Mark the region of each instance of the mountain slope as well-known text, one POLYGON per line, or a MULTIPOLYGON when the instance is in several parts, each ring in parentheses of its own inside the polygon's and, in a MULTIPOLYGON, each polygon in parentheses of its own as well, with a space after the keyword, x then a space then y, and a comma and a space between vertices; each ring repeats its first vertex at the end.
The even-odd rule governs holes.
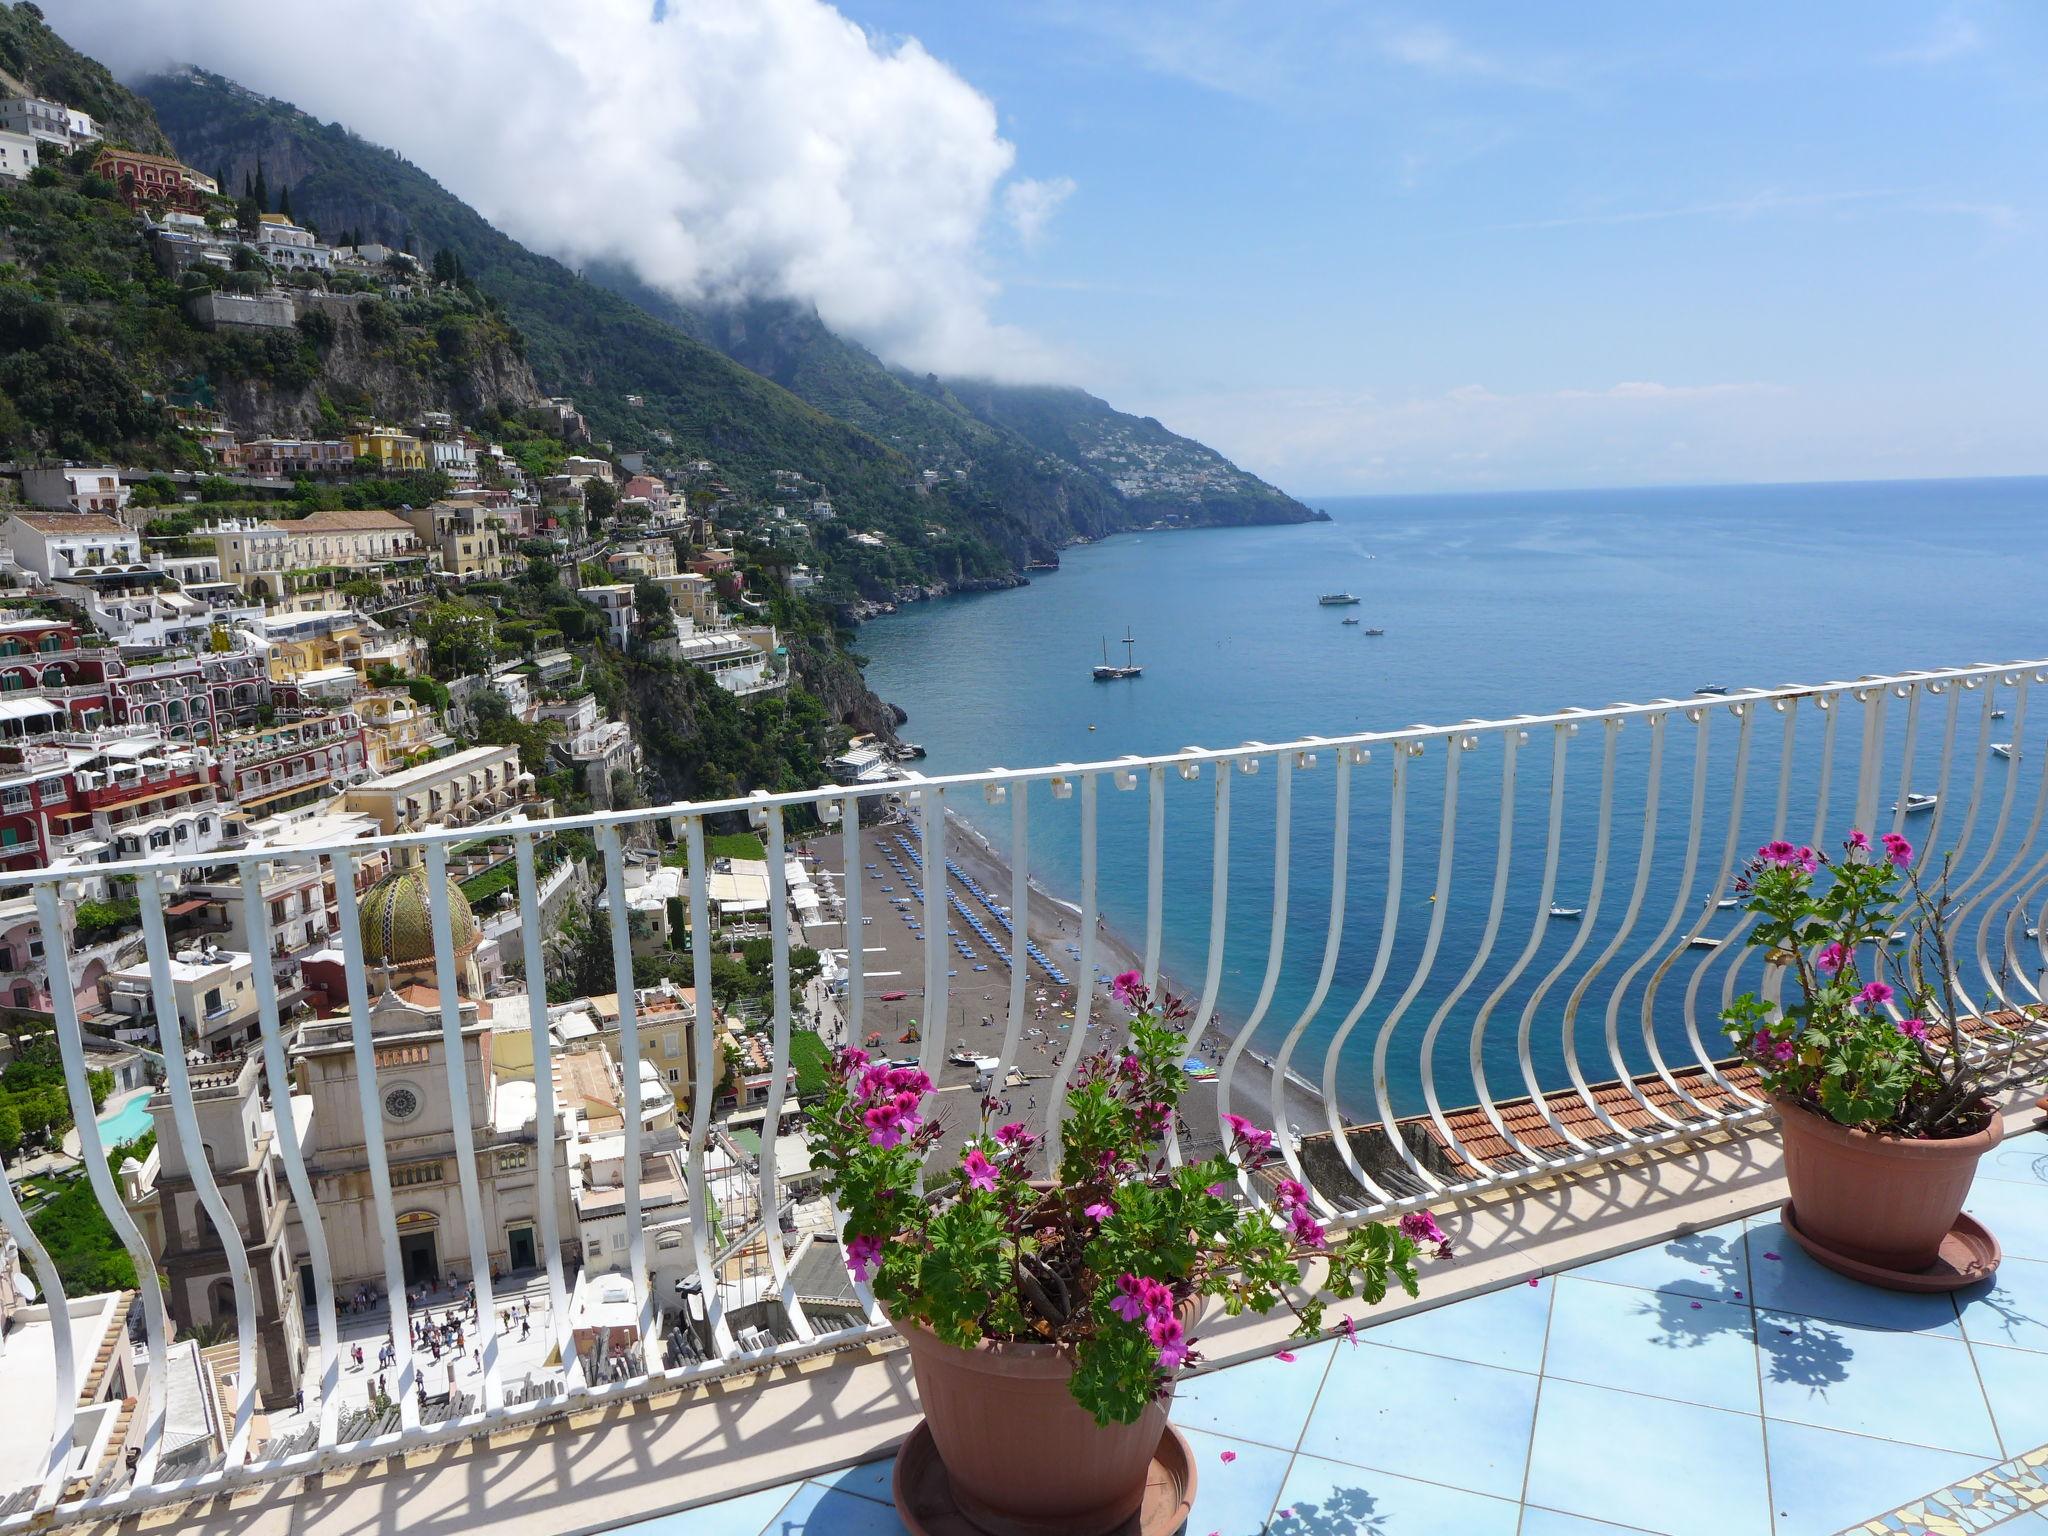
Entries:
POLYGON ((979 420, 1009 430, 1041 451, 1078 466, 1104 483, 1125 505, 1130 525, 1162 521, 1196 525, 1304 521, 1321 516, 1205 445, 1170 431, 1154 418, 1129 415, 1077 387, 996 384, 986 381, 951 380, 946 387, 950 395, 979 420))
POLYGON ((861 526, 881 530, 908 558, 883 568, 860 563, 853 587, 865 596, 884 595, 907 579, 959 585, 1002 579, 1027 556, 1030 539, 1015 523, 924 490, 912 461, 873 436, 828 415, 610 291, 512 241, 411 163, 346 131, 202 70, 186 70, 144 81, 140 88, 183 157, 240 179, 261 163, 270 187, 289 187, 295 214, 334 239, 348 233, 422 254, 453 251, 481 290, 498 300, 524 337, 528 359, 547 390, 573 397, 597 434, 622 449, 654 449, 665 459, 710 458, 733 487, 766 497, 776 469, 794 469, 828 488, 836 506, 861 526))
POLYGON ((172 147, 145 104, 119 83, 104 66, 70 48, 43 20, 40 11, 31 4, 0 5, 0 69, 34 92, 91 114, 107 143, 151 153, 170 154, 172 147))
POLYGON ((1191 525, 1308 521, 1317 514, 1204 445, 1170 432, 1155 420, 1125 414, 1080 389, 940 379, 895 369, 830 331, 813 311, 792 303, 760 300, 729 306, 687 306, 648 287, 627 271, 593 267, 590 277, 817 406, 891 443, 924 468, 964 468, 1051 543, 1168 521, 1191 525))

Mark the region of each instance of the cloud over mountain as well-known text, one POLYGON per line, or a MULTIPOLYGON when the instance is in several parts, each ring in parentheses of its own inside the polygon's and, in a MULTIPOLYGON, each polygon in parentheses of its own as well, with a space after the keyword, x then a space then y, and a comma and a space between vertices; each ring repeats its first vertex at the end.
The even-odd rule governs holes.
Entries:
POLYGON ((66 0, 51 18, 70 38, 127 76, 186 62, 215 70, 402 151, 516 239, 573 263, 611 258, 685 301, 762 295, 814 303, 828 324, 913 367, 1041 379, 1059 370, 1034 338, 994 323, 982 242, 998 218, 1034 234, 1058 200, 1037 183, 1005 183, 1016 157, 989 100, 914 40, 876 39, 820 0, 579 0, 437 0, 426 6, 403 0, 66 0))

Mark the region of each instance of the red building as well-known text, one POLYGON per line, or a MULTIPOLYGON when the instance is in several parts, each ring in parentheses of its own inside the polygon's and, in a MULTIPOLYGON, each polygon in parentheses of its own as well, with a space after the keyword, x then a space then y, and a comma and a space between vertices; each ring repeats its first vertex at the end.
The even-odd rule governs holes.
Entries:
POLYGON ((110 649, 82 649, 77 626, 65 620, 29 619, 0 623, 0 700, 34 694, 63 710, 61 728, 87 729, 107 717, 110 706, 106 673, 108 660, 117 654, 110 649))
POLYGON ((197 173, 174 159, 111 147, 102 150, 94 164, 94 172, 112 182, 124 201, 132 208, 151 205, 197 212, 203 211, 206 202, 196 182, 197 173))

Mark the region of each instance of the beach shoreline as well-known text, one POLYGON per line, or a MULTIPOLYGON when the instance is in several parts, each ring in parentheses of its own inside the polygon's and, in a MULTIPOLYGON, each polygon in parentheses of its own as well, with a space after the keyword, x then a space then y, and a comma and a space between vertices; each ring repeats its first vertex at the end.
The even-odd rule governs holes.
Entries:
MULTIPOLYGON (((886 859, 899 833, 922 852, 921 822, 909 817, 861 827, 862 855, 849 870, 839 834, 812 838, 813 851, 836 877, 862 879, 860 935, 844 942, 861 945, 864 995, 861 1035, 882 1034, 882 1049, 895 1053, 912 1017, 925 1018, 924 949, 891 899, 903 895, 886 859)), ((1075 986, 1092 983, 1088 1051, 1120 1046, 1128 1014, 1109 994, 1106 978, 1142 968, 1142 947, 1098 915, 1094 958, 1102 979, 1080 976, 1078 960, 1063 946, 1081 943, 1081 908, 1027 874, 1028 912, 1023 928, 1075 986)), ((1042 1124, 1051 1104, 1048 1091, 1070 1042, 1056 987, 1033 961, 1014 1064, 1026 1082, 1008 1091, 1011 1117, 1042 1124)), ((957 960, 947 988, 946 1051, 965 1047, 982 1055, 997 1055, 1009 1017, 1010 970, 992 955, 981 954, 970 932, 964 936, 987 971, 976 973, 957 960)), ((982 831, 956 812, 946 812, 945 853, 960 871, 1000 903, 1014 886, 1010 859, 982 831)), ((1272 1127, 1272 1066, 1267 1056, 1246 1047, 1232 1075, 1231 1112, 1272 1127)), ((1194 1157, 1220 1148, 1217 1079, 1192 1081, 1183 1101, 1183 1152, 1194 1157)), ((1316 1086, 1290 1070, 1285 1114, 1295 1136, 1328 1131, 1329 1119, 1316 1086)), ((1219 1072, 1231 1040, 1220 1009, 1188 1052, 1219 1072)), ((1194 1007, 1199 1000, 1162 972, 1161 984, 1194 1007)), ((974 908, 974 896, 949 875, 947 884, 974 908)), ((972 1078, 968 1068, 949 1066, 946 1074, 972 1078)), ((937 900, 938 884, 921 879, 929 897, 937 900)), ((942 1094, 964 1086, 941 1079, 942 1094)))

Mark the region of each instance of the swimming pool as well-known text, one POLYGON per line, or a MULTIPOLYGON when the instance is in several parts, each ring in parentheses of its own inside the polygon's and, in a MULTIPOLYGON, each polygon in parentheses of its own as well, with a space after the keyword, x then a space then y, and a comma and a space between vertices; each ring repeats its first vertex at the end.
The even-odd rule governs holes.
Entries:
POLYGON ((109 1149, 124 1142, 133 1141, 153 1128, 154 1120, 148 1109, 150 1093, 138 1092, 113 1113, 99 1118, 96 1122, 104 1144, 109 1149))

